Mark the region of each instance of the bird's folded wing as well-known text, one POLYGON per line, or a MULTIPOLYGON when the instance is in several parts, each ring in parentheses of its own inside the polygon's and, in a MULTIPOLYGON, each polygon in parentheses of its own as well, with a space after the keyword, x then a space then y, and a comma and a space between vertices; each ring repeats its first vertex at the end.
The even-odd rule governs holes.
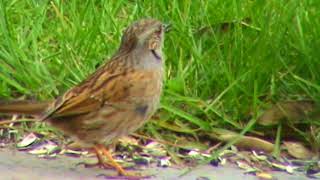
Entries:
POLYGON ((111 75, 106 73, 99 76, 95 78, 90 78, 90 81, 87 81, 71 89, 66 93, 62 96, 57 99, 48 110, 43 118, 44 119, 51 117, 57 117, 72 116, 97 111, 102 107, 106 105, 117 107, 128 106, 122 108, 129 108, 130 106, 134 106, 134 104, 130 104, 128 97, 139 97, 151 95, 158 92, 153 92, 152 83, 152 79, 158 75, 153 72, 143 71, 133 71, 127 72, 123 72, 111 75))

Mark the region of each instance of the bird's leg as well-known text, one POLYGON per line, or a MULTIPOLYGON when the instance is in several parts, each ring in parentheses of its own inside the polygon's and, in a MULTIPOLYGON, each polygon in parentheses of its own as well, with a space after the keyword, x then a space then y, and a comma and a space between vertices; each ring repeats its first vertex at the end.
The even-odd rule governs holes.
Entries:
MULTIPOLYGON (((98 166, 100 167, 109 169, 113 167, 110 163, 105 160, 104 159, 105 156, 104 156, 99 148, 95 146, 92 146, 94 147, 87 150, 95 154, 98 160, 98 162, 93 162, 95 163, 89 162, 81 162, 76 165, 84 165, 86 167, 93 167, 98 166)), ((83 145, 80 143, 76 141, 67 145, 67 148, 70 149, 74 150, 83 149, 83 145)))
POLYGON ((99 144, 95 146, 94 147, 95 150, 100 163, 104 166, 110 167, 111 166, 115 168, 118 171, 119 175, 126 176, 130 176, 131 174, 127 172, 115 161, 110 153, 106 148, 104 145, 99 144), (105 162, 103 158, 103 156, 106 156, 110 162, 105 162), (100 151, 101 149, 102 153, 100 151))
POLYGON ((100 151, 100 147, 96 146, 94 146, 94 150, 96 155, 98 159, 98 163, 95 165, 103 166, 101 167, 108 168, 113 167, 108 161, 107 163, 105 159, 104 161, 104 157, 103 152, 100 151))

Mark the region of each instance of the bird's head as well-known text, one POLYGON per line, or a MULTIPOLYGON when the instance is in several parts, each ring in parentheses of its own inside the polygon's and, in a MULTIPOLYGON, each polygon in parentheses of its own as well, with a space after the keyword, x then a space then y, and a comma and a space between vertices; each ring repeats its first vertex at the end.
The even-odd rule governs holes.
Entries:
POLYGON ((153 19, 144 19, 135 22, 125 30, 122 39, 121 43, 120 50, 124 50, 129 51, 127 50, 137 49, 149 51, 153 53, 156 55, 160 53, 161 55, 161 51, 164 39, 164 34, 166 30, 167 32, 168 26, 157 20, 153 19))

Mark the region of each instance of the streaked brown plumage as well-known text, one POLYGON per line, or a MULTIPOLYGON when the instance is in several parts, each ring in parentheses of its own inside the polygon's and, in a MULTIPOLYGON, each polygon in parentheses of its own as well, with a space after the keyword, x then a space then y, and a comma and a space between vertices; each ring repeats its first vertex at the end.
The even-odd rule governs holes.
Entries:
MULTIPOLYGON (((50 103, 31 103, 27 104, 23 102, 0 103, 0 112, 7 113, 13 113, 34 114, 41 113, 43 120, 48 122, 53 126, 61 130, 66 134, 73 137, 85 145, 94 146, 100 159, 101 154, 111 156, 105 150, 99 151, 102 147, 101 144, 105 144, 117 139, 121 136, 126 135, 134 131, 145 123, 156 110, 159 103, 162 88, 163 72, 163 58, 162 49, 165 27, 160 21, 151 19, 146 19, 135 22, 125 30, 120 47, 114 56, 106 63, 84 81, 50 103)), ((111 160, 121 175, 128 175, 121 167, 111 160)))

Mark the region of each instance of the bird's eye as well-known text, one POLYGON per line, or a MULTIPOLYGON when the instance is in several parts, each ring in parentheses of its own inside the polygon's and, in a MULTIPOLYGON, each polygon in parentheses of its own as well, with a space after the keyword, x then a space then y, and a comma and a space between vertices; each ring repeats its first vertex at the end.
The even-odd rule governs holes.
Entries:
POLYGON ((155 31, 155 35, 159 37, 160 37, 160 36, 162 32, 162 26, 161 26, 155 31))

